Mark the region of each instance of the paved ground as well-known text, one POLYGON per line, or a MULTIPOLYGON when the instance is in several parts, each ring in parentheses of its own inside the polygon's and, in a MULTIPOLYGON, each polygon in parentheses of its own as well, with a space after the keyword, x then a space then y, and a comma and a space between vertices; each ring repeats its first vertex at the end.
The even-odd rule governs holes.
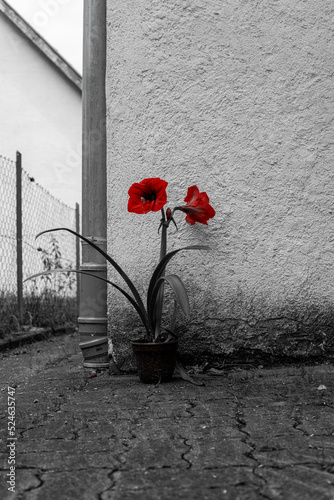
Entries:
POLYGON ((89 371, 83 369, 77 333, 0 353, 1 407, 1 463, 0 498, 33 500, 84 499, 91 500, 164 499, 284 499, 317 500, 334 499, 334 366, 294 367, 268 370, 230 371, 220 375, 204 375, 205 387, 194 386, 179 379, 159 386, 142 385, 135 375, 110 376, 106 371, 91 379, 89 371), (9 387, 15 386, 16 440, 9 439, 7 405, 9 387), (8 491, 9 458, 15 460, 15 493, 8 491))

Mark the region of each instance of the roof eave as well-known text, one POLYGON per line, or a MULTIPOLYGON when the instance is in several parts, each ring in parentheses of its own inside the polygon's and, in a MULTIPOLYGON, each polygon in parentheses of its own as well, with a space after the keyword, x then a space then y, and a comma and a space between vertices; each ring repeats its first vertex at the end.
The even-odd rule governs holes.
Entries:
POLYGON ((4 0, 0 0, 0 9, 13 24, 37 47, 80 91, 82 91, 82 77, 47 41, 39 34, 10 6, 4 0))

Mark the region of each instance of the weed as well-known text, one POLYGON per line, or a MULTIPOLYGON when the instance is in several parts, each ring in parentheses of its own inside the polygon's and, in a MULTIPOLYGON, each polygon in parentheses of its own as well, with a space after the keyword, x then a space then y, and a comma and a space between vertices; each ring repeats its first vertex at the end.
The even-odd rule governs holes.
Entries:
MULTIPOLYGON (((75 323, 77 320, 77 302, 76 297, 59 296, 51 290, 40 295, 30 294, 23 297, 23 324, 26 327, 55 327, 67 323, 75 323)), ((18 319, 17 302, 17 298, 15 294, 0 292, 0 339, 11 333, 23 330, 18 319)))
POLYGON ((53 235, 50 240, 50 244, 49 249, 37 248, 41 256, 41 260, 45 271, 53 269, 64 269, 64 272, 59 273, 56 278, 52 278, 48 274, 37 279, 31 280, 31 285, 23 297, 23 321, 20 325, 16 294, 0 291, 0 338, 4 338, 8 334, 21 331, 24 324, 24 329, 35 327, 54 327, 68 323, 75 323, 77 320, 77 309, 76 286, 75 288, 76 279, 73 274, 67 270, 72 268, 70 263, 64 266, 61 251, 57 240, 53 235))

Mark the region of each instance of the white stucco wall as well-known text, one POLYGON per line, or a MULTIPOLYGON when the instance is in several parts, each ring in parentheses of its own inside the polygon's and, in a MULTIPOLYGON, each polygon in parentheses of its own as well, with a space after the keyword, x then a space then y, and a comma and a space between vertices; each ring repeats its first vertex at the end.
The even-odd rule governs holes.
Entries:
MULTIPOLYGON (((192 309, 192 321, 184 323, 180 350, 194 360, 240 354, 246 351, 289 356, 319 355, 333 350, 334 252, 333 194, 334 186, 332 125, 334 108, 333 60, 334 44, 332 25, 334 6, 331 1, 304 0, 296 3, 285 0, 263 2, 190 0, 165 2, 148 0, 113 0, 108 3, 107 69, 109 249, 143 291, 158 256, 158 214, 139 215, 127 213, 128 187, 146 177, 160 177, 168 181, 168 205, 173 206, 183 200, 188 186, 195 184, 208 194, 217 216, 206 226, 192 227, 184 222, 182 214, 178 212, 179 232, 170 231, 171 249, 197 242, 212 246, 210 255, 194 253, 177 257, 170 269, 179 272, 188 286, 192 309)), ((122 364, 128 356, 127 345, 137 318, 125 301, 112 291, 110 295, 110 325, 116 359, 122 364)))
POLYGON ((0 155, 15 160, 17 150, 22 153, 23 168, 41 185, 62 201, 73 207, 76 202, 81 203, 81 137, 82 133, 81 108, 81 93, 19 30, 0 12, 0 155))

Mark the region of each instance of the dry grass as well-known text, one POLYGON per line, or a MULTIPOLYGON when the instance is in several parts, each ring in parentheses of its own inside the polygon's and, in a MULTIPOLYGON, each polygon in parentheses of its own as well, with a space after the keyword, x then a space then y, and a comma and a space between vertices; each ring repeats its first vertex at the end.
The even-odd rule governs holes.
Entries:
POLYGON ((78 314, 77 311, 77 301, 75 297, 67 297, 57 294, 53 291, 45 291, 39 295, 32 294, 26 295, 23 299, 23 320, 21 324, 19 317, 17 303, 17 298, 15 294, 0 292, 0 339, 14 332, 18 332, 27 327, 54 327, 68 323, 76 323, 78 314))

